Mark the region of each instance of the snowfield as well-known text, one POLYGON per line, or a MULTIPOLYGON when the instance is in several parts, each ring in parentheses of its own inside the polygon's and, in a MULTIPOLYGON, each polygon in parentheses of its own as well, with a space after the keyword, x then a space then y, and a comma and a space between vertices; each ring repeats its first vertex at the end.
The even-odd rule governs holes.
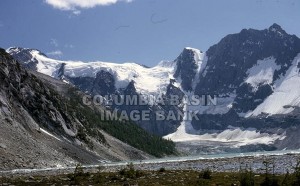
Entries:
POLYGON ((245 82, 251 84, 254 89, 254 91, 256 91, 259 85, 267 84, 271 84, 273 81, 273 77, 275 70, 279 70, 281 68, 275 63, 276 59, 274 57, 270 57, 262 60, 258 60, 256 65, 247 71, 248 75, 247 80, 246 78, 245 82))
POLYGON ((114 75, 116 82, 116 88, 119 89, 126 88, 131 81, 135 81, 135 86, 138 92, 144 94, 156 95, 162 91, 165 92, 166 88, 170 81, 170 79, 174 79, 173 75, 176 68, 175 62, 164 61, 158 64, 157 66, 150 68, 145 67, 135 63, 127 63, 121 64, 106 62, 92 62, 70 61, 66 61, 54 60, 44 56, 40 55, 38 51, 32 51, 31 53, 34 58, 38 60, 37 71, 44 74, 48 75, 52 77, 57 77, 58 70, 62 64, 65 64, 65 70, 64 75, 71 77, 96 77, 97 72, 102 70, 107 71, 114 75))
MULTIPOLYGON (((161 93, 165 93, 166 89, 170 82, 170 79, 175 79, 173 76, 176 70, 176 61, 162 61, 157 65, 153 67, 149 68, 135 63, 125 63, 121 64, 115 63, 98 61, 96 62, 68 61, 55 60, 42 55, 40 51, 36 50, 31 50, 32 60, 36 59, 38 62, 37 67, 37 71, 52 77, 57 78, 58 76, 58 72, 63 63, 65 64, 64 75, 71 77, 95 77, 98 72, 102 70, 106 71, 112 74, 116 81, 115 85, 117 89, 121 89, 126 88, 131 81, 135 81, 135 86, 137 90, 140 94, 147 95, 152 95, 156 96, 161 93)), ((195 87, 199 79, 199 75, 201 71, 205 67, 207 59, 204 53, 197 49, 189 47, 184 48, 190 50, 194 52, 194 59, 198 67, 196 76, 193 83, 193 87, 195 87)), ((176 80, 175 86, 180 87, 181 80, 179 76, 176 80)), ((14 52, 18 52, 18 49, 10 48, 6 51, 14 50, 14 52)))
POLYGON ((298 54, 296 58, 293 61, 292 65, 287 72, 286 75, 277 80, 274 85, 274 92, 261 103, 256 109, 249 113, 247 113, 245 117, 256 116, 262 113, 265 113, 270 115, 279 114, 286 114, 292 112, 295 108, 295 106, 300 106, 300 75, 299 71, 298 64, 300 64, 300 54, 298 54))
POLYGON ((166 136, 163 137, 166 139, 170 139, 175 142, 201 141, 210 141, 228 143, 234 143, 233 147, 238 147, 246 145, 255 144, 272 144, 277 140, 282 140, 286 137, 284 134, 282 135, 262 133, 253 129, 247 129, 235 128, 227 129, 221 132, 217 133, 207 133, 200 135, 194 134, 190 134, 186 132, 186 126, 189 126, 187 125, 181 125, 175 133, 170 134, 166 136))

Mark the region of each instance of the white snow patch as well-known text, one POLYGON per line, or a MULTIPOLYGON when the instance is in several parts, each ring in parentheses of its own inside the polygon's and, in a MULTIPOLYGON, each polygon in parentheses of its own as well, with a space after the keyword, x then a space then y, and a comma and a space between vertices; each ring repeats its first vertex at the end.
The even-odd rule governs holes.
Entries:
MULTIPOLYGON (((185 49, 190 50, 197 54, 201 54, 202 52, 198 49, 190 47, 185 47, 185 49)), ((196 55, 195 57, 197 57, 196 55)))
POLYGON ((287 71, 285 76, 276 81, 274 87, 274 92, 267 98, 253 111, 247 114, 246 117, 255 116, 259 115, 262 113, 271 114, 269 115, 278 114, 286 114, 291 112, 296 108, 294 107, 300 106, 300 78, 299 69, 297 66, 299 62, 300 64, 300 54, 298 54, 296 58, 293 60, 292 65, 287 71))
POLYGON ((56 168, 60 168, 59 169, 63 168, 63 165, 62 165, 58 163, 57 165, 56 163, 56 168))
POLYGON ((277 140, 282 140, 286 137, 285 134, 280 135, 276 134, 272 134, 262 133, 253 129, 246 129, 244 130, 240 128, 227 129, 219 133, 208 133, 200 135, 193 134, 189 134, 185 131, 184 127, 180 126, 177 132, 168 135, 163 138, 168 139, 170 139, 175 142, 190 141, 210 141, 228 143, 228 142, 235 143, 236 148, 237 147, 245 145, 254 144, 271 144, 275 142, 277 140))
POLYGON ((195 60, 198 66, 198 68, 194 79, 192 85, 193 90, 195 90, 197 84, 199 83, 200 79, 200 75, 205 68, 205 67, 207 63, 207 58, 206 53, 200 53, 200 52, 199 50, 196 54, 195 52, 195 60))
POLYGON ((41 128, 40 127, 40 131, 58 140, 61 141, 61 139, 60 139, 47 131, 41 128))
POLYGON ((273 80, 274 71, 280 69, 280 65, 279 67, 275 62, 277 60, 273 57, 269 57, 262 60, 258 60, 256 65, 251 68, 247 71, 248 76, 245 81, 247 83, 251 84, 254 89, 254 91, 256 91, 259 85, 266 84, 270 84, 274 81, 273 80))

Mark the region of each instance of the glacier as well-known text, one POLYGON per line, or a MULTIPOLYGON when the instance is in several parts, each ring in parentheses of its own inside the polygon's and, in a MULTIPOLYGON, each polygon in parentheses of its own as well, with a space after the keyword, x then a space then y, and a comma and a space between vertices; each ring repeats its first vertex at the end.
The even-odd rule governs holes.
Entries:
POLYGON ((143 66, 135 63, 127 63, 119 64, 115 63, 98 61, 96 62, 69 61, 55 60, 39 54, 41 53, 34 49, 31 53, 33 58, 35 58, 38 62, 37 67, 37 71, 52 77, 56 77, 59 69, 62 64, 65 64, 65 70, 64 75, 71 77, 95 77, 97 73, 102 70, 107 71, 114 75, 116 82, 115 86, 118 89, 126 88, 130 81, 134 81, 137 91, 142 94, 155 95, 161 92, 165 92, 166 88, 173 76, 176 66, 175 62, 169 61, 164 61, 160 63, 156 66, 149 68, 143 66))

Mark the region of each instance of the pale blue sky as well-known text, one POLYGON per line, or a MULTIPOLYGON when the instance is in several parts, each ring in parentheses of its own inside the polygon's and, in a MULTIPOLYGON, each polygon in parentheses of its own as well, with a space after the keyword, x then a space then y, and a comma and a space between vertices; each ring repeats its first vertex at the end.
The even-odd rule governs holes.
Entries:
MULTIPOLYGON (((134 62, 152 66, 163 60, 172 60, 176 58, 185 46, 189 46, 205 51, 212 45, 228 34, 238 32, 244 28, 266 29, 274 23, 278 23, 289 33, 300 36, 300 0, 134 0, 130 2, 119 2, 104 6, 99 5, 89 8, 82 8, 83 5, 63 7, 54 3, 59 0, 43 0, 0 0, 0 47, 7 48, 11 46, 18 46, 38 49, 52 57, 67 60, 76 60, 91 61, 100 60, 120 63, 125 62, 134 62)), ((73 0, 75 2, 86 1, 88 0, 73 0)), ((99 0, 99 2, 110 1, 112 0, 99 0)))

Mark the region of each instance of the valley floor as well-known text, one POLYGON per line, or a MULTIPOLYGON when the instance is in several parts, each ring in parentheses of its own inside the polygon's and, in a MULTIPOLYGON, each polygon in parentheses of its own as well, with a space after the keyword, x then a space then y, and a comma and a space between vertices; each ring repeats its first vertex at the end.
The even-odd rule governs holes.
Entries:
MULTIPOLYGON (((106 185, 113 186, 137 185, 142 186, 147 185, 147 186, 170 185, 175 186, 184 185, 188 186, 199 185, 207 186, 212 185, 219 185, 226 186, 239 185, 240 181, 241 173, 216 172, 211 174, 211 178, 205 179, 201 177, 201 172, 193 170, 168 170, 164 171, 163 169, 156 171, 140 171, 137 176, 124 175, 120 172, 91 173, 74 176, 74 174, 61 175, 53 176, 44 176, 9 178, 4 178, 0 179, 0 185, 14 185, 18 186, 31 185, 97 185, 102 186, 106 185)), ((265 178, 263 174, 253 174, 255 185, 260 185, 265 178)), ((286 180, 286 175, 274 175, 275 179, 281 184, 286 180)))
POLYGON ((265 162, 269 162, 270 168, 269 173, 274 175, 270 175, 277 179, 280 183, 287 179, 286 176, 287 170, 290 174, 289 180, 292 180, 292 174, 297 163, 300 159, 300 153, 286 153, 275 155, 260 155, 233 157, 211 158, 192 160, 167 159, 155 160, 146 162, 138 161, 129 164, 125 162, 117 163, 104 163, 100 165, 86 166, 81 166, 70 168, 38 169, 36 170, 28 169, 9 171, 4 171, 0 172, 1 177, 0 181, 0 185, 53 185, 69 185, 73 184, 78 185, 124 185, 128 184, 147 185, 214 185, 219 184, 226 185, 237 184, 241 176, 241 171, 247 168, 253 171, 255 182, 258 186, 264 180, 265 172, 265 162), (203 179, 199 176, 203 170, 208 170, 212 171, 211 179, 203 179))

